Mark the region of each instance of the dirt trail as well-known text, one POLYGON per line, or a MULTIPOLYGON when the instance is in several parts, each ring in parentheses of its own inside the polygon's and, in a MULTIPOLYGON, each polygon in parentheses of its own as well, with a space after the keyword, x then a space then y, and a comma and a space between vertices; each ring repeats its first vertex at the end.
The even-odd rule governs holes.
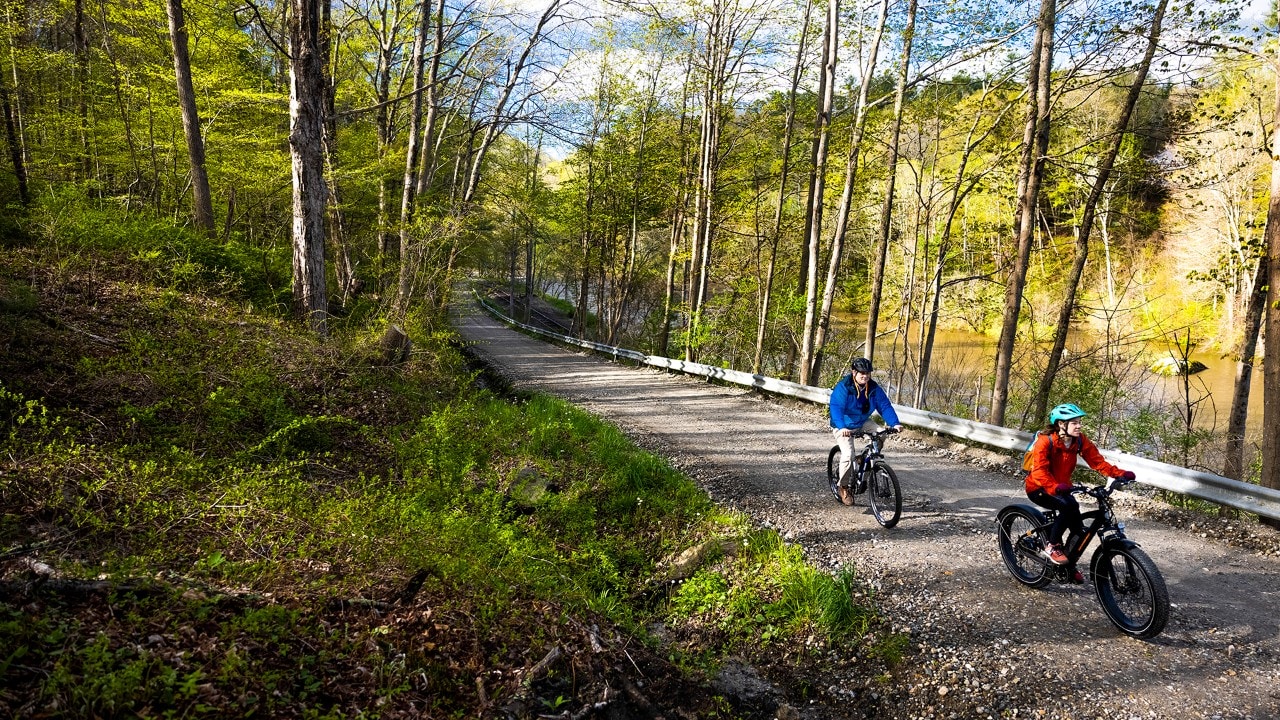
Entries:
POLYGON ((649 369, 630 368, 547 344, 512 331, 471 305, 458 307, 454 322, 475 353, 516 387, 558 395, 618 425, 639 442, 697 478, 719 503, 742 511, 802 546, 814 562, 827 568, 850 564, 880 589, 882 607, 912 638, 911 654, 897 673, 897 691, 850 676, 818 681, 831 696, 883 701, 878 717, 1237 718, 1280 719, 1280 533, 1203 519, 1193 531, 1184 516, 1138 494, 1122 493, 1118 509, 1130 535, 1152 556, 1167 581, 1174 608, 1166 632, 1152 641, 1131 640, 1113 630, 1094 599, 1091 585, 1030 590, 1018 586, 1004 570, 995 548, 993 516, 1002 505, 1025 500, 1015 474, 982 468, 993 457, 911 431, 888 441, 886 455, 898 474, 905 494, 903 519, 895 530, 881 530, 864 506, 846 508, 834 502, 825 485, 825 459, 831 440, 821 408, 766 400, 747 389, 729 388, 649 369))

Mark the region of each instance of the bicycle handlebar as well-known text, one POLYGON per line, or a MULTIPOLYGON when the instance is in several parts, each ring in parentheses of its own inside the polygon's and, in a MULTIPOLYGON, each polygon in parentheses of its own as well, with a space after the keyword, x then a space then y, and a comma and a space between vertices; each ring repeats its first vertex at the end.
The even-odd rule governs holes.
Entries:
POLYGON ((1116 478, 1108 478, 1104 484, 1095 486, 1087 485, 1072 485, 1071 494, 1086 494, 1098 499, 1110 495, 1113 491, 1118 489, 1135 481, 1134 479, 1116 478))
POLYGON ((867 433, 860 431, 854 431, 851 436, 857 438, 865 438, 886 435, 896 434, 902 431, 891 426, 887 426, 872 433, 867 433))

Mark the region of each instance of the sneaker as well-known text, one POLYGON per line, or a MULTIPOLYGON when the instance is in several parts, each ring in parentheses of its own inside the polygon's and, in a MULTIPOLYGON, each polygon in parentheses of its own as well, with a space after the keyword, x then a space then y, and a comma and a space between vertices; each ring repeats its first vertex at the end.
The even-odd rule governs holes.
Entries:
POLYGON ((1060 565, 1068 562, 1068 558, 1062 552, 1056 544, 1048 543, 1040 552, 1041 556, 1047 559, 1052 563, 1060 565))
POLYGON ((854 498, 848 487, 840 486, 838 489, 838 496, 841 503, 847 506, 852 506, 854 503, 854 498))
POLYGON ((1071 579, 1072 584, 1083 584, 1085 580, 1084 576, 1079 569, 1072 570, 1071 579))

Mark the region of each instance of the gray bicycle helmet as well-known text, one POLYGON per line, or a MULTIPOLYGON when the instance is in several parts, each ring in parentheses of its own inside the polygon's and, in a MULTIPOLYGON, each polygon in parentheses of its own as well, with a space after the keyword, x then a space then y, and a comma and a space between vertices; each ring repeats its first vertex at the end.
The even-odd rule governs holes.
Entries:
POLYGON ((856 357, 851 362, 851 368, 854 372, 858 372, 870 374, 873 370, 870 360, 864 357, 856 357))
POLYGON ((1052 409, 1049 415, 1049 419, 1050 425, 1059 421, 1071 420, 1084 417, 1088 414, 1075 404, 1069 403, 1065 403, 1057 406, 1052 409))

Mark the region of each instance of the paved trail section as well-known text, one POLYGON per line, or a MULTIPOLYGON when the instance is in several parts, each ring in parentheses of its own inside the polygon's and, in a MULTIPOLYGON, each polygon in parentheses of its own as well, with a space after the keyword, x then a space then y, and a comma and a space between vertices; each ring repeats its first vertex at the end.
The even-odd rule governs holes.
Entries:
POLYGON ((994 517, 1000 506, 1025 500, 1017 475, 984 469, 953 442, 912 432, 890 438, 885 453, 900 478, 904 496, 903 519, 892 531, 880 528, 862 502, 850 509, 835 503, 825 483, 825 462, 832 443, 823 408, 769 400, 750 389, 720 386, 647 368, 628 367, 543 342, 507 328, 475 306, 463 303, 455 308, 455 325, 475 354, 518 389, 557 395, 617 425, 638 442, 696 478, 720 505, 742 511, 801 546, 814 564, 828 569, 850 564, 877 589, 881 606, 900 630, 911 633, 911 649, 889 685, 858 677, 829 677, 813 682, 836 698, 865 699, 891 693, 883 717, 1280 718, 1280 560, 1273 545, 1242 547, 1218 539, 1215 533, 1170 525, 1164 505, 1133 493, 1119 493, 1117 512, 1165 576, 1174 608, 1166 631, 1151 641, 1125 638, 1106 621, 1089 584, 1032 590, 1017 585, 1002 565, 996 548, 994 517))

